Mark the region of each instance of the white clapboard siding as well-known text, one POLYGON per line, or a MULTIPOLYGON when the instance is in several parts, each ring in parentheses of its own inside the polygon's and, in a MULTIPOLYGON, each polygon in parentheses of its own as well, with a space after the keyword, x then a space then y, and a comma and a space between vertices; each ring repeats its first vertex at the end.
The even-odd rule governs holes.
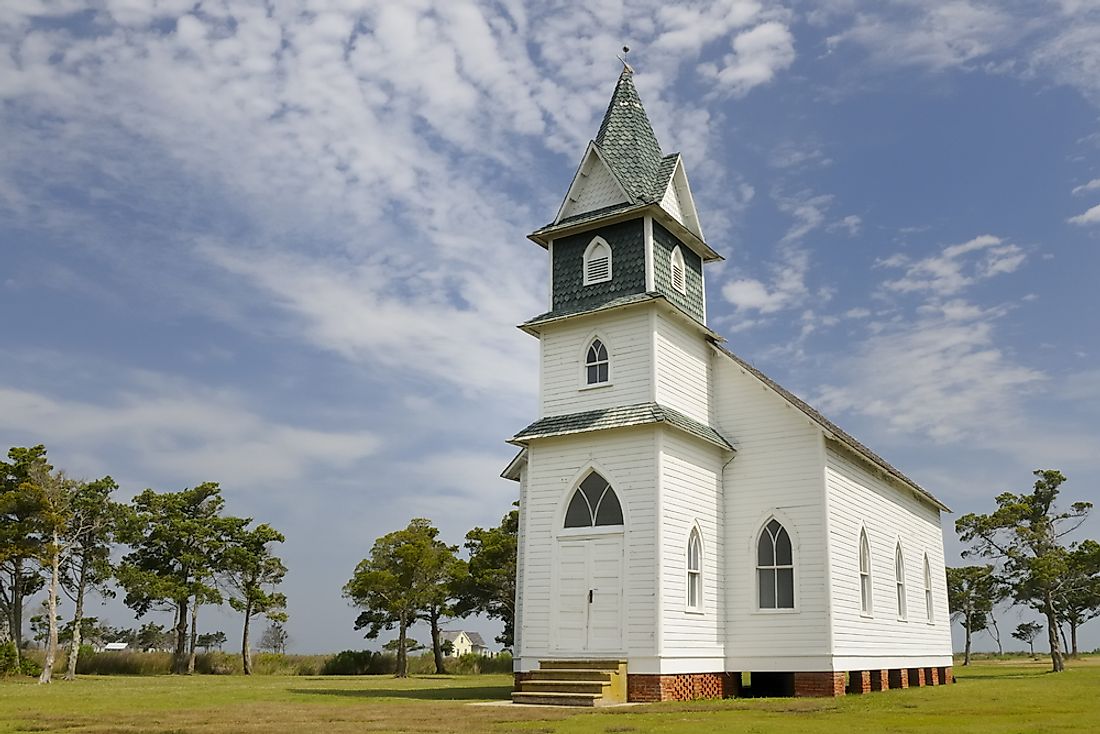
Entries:
POLYGON ((841 657, 867 659, 863 662, 848 660, 851 669, 874 668, 875 658, 900 656, 925 659, 931 656, 944 656, 940 664, 950 665, 951 642, 944 563, 944 550, 939 510, 868 467, 844 448, 829 441, 827 448, 826 482, 829 494, 829 535, 831 563, 834 653, 841 657), (864 616, 861 609, 858 545, 861 528, 866 529, 871 551, 873 602, 871 616, 864 616), (898 621, 896 594, 895 549, 900 539, 906 571, 906 621, 898 621), (934 608, 932 624, 928 622, 925 602, 923 561, 927 552, 931 573, 934 608))
POLYGON ((593 151, 583 164, 576 183, 571 191, 562 211, 561 217, 565 218, 585 213, 627 201, 620 187, 604 164, 593 151))
MULTIPOLYGON (((516 583, 515 616, 513 622, 513 651, 521 651, 523 642, 522 638, 524 601, 524 579, 525 563, 524 554, 517 552, 516 567, 516 583)), ((518 515, 518 536, 524 536, 526 524, 524 510, 527 493, 526 489, 528 468, 526 462, 519 469, 519 485, 520 511, 518 515)))
POLYGON ((674 185, 670 182, 659 205, 675 219, 682 224, 684 224, 681 204, 674 185))
POLYGON ((730 359, 714 353, 714 391, 717 428, 737 445, 738 453, 724 470, 724 514, 725 520, 727 660, 728 670, 829 670, 828 594, 825 585, 825 523, 822 432, 801 413, 730 359), (795 611, 762 611, 758 609, 756 586, 756 540, 763 525, 773 512, 791 535, 795 559, 795 611))
POLYGON ((712 445, 675 430, 663 429, 660 440, 661 552, 660 556, 661 602, 661 657, 710 657, 721 663, 725 647, 723 628, 725 602, 724 559, 725 539, 720 535, 722 500, 720 482, 722 465, 728 456, 712 445), (703 546, 702 569, 702 613, 687 610, 687 548, 689 535, 695 526, 699 527, 703 546))
POLYGON ((647 309, 634 308, 602 315, 597 318, 579 319, 545 327, 540 340, 542 365, 542 416, 567 414, 650 401, 652 393, 652 343, 650 317, 647 309), (609 385, 591 388, 586 385, 583 366, 587 348, 594 336, 601 338, 609 353, 609 385))
POLYGON ((711 420, 710 399, 710 378, 711 350, 698 331, 657 310, 655 318, 656 398, 658 403, 679 410, 701 422, 709 424, 711 420))
POLYGON ((656 439, 657 427, 650 425, 534 441, 530 446, 525 488, 521 506, 524 521, 522 553, 523 576, 521 596, 524 604, 517 671, 537 667, 537 659, 559 652, 550 637, 554 628, 551 620, 554 566, 565 506, 587 467, 595 466, 611 483, 622 504, 626 521, 623 557, 623 653, 651 656, 655 653, 656 605, 655 601, 656 439))

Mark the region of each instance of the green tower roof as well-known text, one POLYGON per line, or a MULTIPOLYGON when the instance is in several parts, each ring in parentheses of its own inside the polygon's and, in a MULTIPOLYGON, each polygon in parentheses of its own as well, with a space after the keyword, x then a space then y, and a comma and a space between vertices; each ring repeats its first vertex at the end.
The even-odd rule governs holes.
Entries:
POLYGON ((671 169, 664 157, 633 82, 633 71, 628 67, 624 67, 598 132, 595 142, 606 161, 629 195, 636 202, 649 201, 663 193, 662 183, 666 185, 671 169))

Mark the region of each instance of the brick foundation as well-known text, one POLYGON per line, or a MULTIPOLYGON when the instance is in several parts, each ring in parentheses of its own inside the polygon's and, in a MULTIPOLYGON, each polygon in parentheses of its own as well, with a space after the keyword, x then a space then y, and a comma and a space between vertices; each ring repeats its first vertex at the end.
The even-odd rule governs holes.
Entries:
POLYGON ((908 670, 908 681, 909 687, 923 687, 926 685, 925 670, 922 668, 912 668, 908 670))
POLYGON ((951 666, 938 668, 941 684, 945 685, 954 683, 953 670, 951 666))
POLYGON ((740 674, 734 673, 655 674, 627 674, 627 701, 633 702, 684 701, 700 699, 736 697, 740 691, 740 674))
POLYGON ((846 691, 849 694, 860 695, 872 692, 872 671, 850 671, 848 674, 848 685, 846 691))
POLYGON ((871 692, 877 692, 883 691, 889 689, 889 670, 869 670, 871 681, 871 692))
POLYGON ((890 689, 903 689, 908 688, 909 684, 908 679, 908 669, 890 669, 888 672, 888 685, 890 689))
POLYGON ((799 697, 835 697, 845 695, 846 681, 846 674, 842 672, 795 672, 793 676, 794 696, 799 697))

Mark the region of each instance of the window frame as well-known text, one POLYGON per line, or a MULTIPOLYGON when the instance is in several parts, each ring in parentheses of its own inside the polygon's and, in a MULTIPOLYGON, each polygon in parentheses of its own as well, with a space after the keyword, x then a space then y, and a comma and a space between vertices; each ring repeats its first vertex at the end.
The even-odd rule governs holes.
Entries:
POLYGON ((858 567, 860 586, 861 616, 868 617, 873 617, 874 608, 873 597, 873 591, 872 558, 869 539, 865 528, 861 528, 858 543, 858 567))
POLYGON ((924 589, 925 593, 926 615, 926 622, 931 625, 935 623, 934 602, 934 598, 930 565, 927 552, 923 554, 924 589))
POLYGON ((676 245, 670 254, 669 266, 670 270, 670 281, 674 290, 682 294, 686 295, 686 263, 680 245, 676 245), (679 280, 675 275, 679 269, 679 280))
POLYGON ((795 539, 785 522, 773 514, 768 517, 759 527, 758 533, 753 536, 752 552, 755 558, 753 583, 756 597, 756 614, 782 614, 798 612, 797 556, 795 539), (775 607, 763 607, 760 592, 761 571, 774 573, 775 607), (790 570, 791 596, 791 607, 779 607, 779 574, 780 570, 790 570), (790 545, 790 565, 778 565, 776 541, 779 537, 780 531, 784 532, 790 545), (759 550, 760 539, 767 534, 772 544, 773 565, 762 565, 759 550), (780 527, 773 537, 767 527, 774 521, 780 527))
POLYGON ((905 566, 903 549, 900 541, 896 544, 895 561, 895 573, 897 612, 897 619, 900 621, 908 621, 907 612, 907 596, 905 566))
POLYGON ((589 243, 584 252, 582 260, 582 286, 594 285, 611 281, 613 278, 613 249, 609 243, 602 237, 597 235, 589 243), (607 268, 606 273, 603 277, 593 278, 590 277, 590 262, 593 251, 600 246, 606 247, 607 253, 607 268))
POLYGON ((610 481, 606 477, 605 473, 593 467, 589 467, 581 475, 580 480, 575 482, 564 499, 557 531, 561 536, 603 534, 624 532, 626 524, 626 512, 622 500, 610 481), (619 509, 620 524, 595 524, 601 506, 608 493, 613 497, 619 509), (590 525, 567 525, 570 508, 579 494, 588 507, 590 525), (582 487, 594 474, 604 485, 594 508, 582 487))
POLYGON ((686 612, 696 614, 704 613, 703 574, 703 568, 704 552, 701 534, 698 525, 693 525, 689 533, 686 548, 686 560, 685 592, 686 612), (696 565, 693 569, 693 560, 696 565))
POLYGON ((595 389, 610 386, 612 382, 611 353, 607 340, 599 333, 589 335, 589 339, 585 342, 582 351, 580 369, 580 389, 595 389), (605 381, 588 382, 589 367, 597 367, 597 374, 600 366, 605 366, 606 377, 605 381), (604 354, 604 360, 598 360, 599 353, 596 354, 597 360, 589 362, 589 356, 597 342, 602 347, 604 354))

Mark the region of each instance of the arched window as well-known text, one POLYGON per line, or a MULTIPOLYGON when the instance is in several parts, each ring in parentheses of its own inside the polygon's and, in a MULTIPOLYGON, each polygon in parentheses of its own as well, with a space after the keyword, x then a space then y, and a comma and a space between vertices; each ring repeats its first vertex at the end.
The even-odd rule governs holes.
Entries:
POLYGON ((599 338, 595 338, 591 343, 587 351, 585 360, 586 384, 593 385, 607 383, 609 379, 609 358, 607 348, 599 338))
POLYGON ((590 242, 583 256, 583 285, 589 285, 612 280, 612 251, 610 246, 602 237, 596 237, 590 242))
POLYGON ((872 614, 873 607, 870 549, 865 529, 861 530, 859 542, 859 566, 861 601, 861 610, 863 614, 868 615, 872 614))
POLYGON ((897 596, 897 615, 899 620, 906 620, 906 602, 905 573, 904 560, 900 543, 896 547, 895 565, 897 596))
POLYGON ((759 535, 757 551, 757 560, 759 609, 794 609, 794 570, 791 540, 787 532, 779 522, 773 518, 766 525, 759 535))
POLYGON ((564 527, 571 528, 623 525, 623 515, 621 506, 615 493, 606 480, 596 472, 591 472, 582 482, 572 496, 566 512, 564 527))
POLYGON ((687 609, 698 611, 702 609, 702 545, 698 528, 694 528, 690 531, 687 547, 687 609))
POLYGON ((926 617, 928 622, 933 624, 934 620, 934 612, 932 586, 932 578, 930 570, 930 566, 927 554, 925 554, 923 566, 924 578, 924 587, 926 610, 926 617))
POLYGON ((673 250, 670 257, 670 267, 672 286, 678 291, 682 293, 686 293, 686 275, 684 258, 680 246, 676 246, 673 250))

